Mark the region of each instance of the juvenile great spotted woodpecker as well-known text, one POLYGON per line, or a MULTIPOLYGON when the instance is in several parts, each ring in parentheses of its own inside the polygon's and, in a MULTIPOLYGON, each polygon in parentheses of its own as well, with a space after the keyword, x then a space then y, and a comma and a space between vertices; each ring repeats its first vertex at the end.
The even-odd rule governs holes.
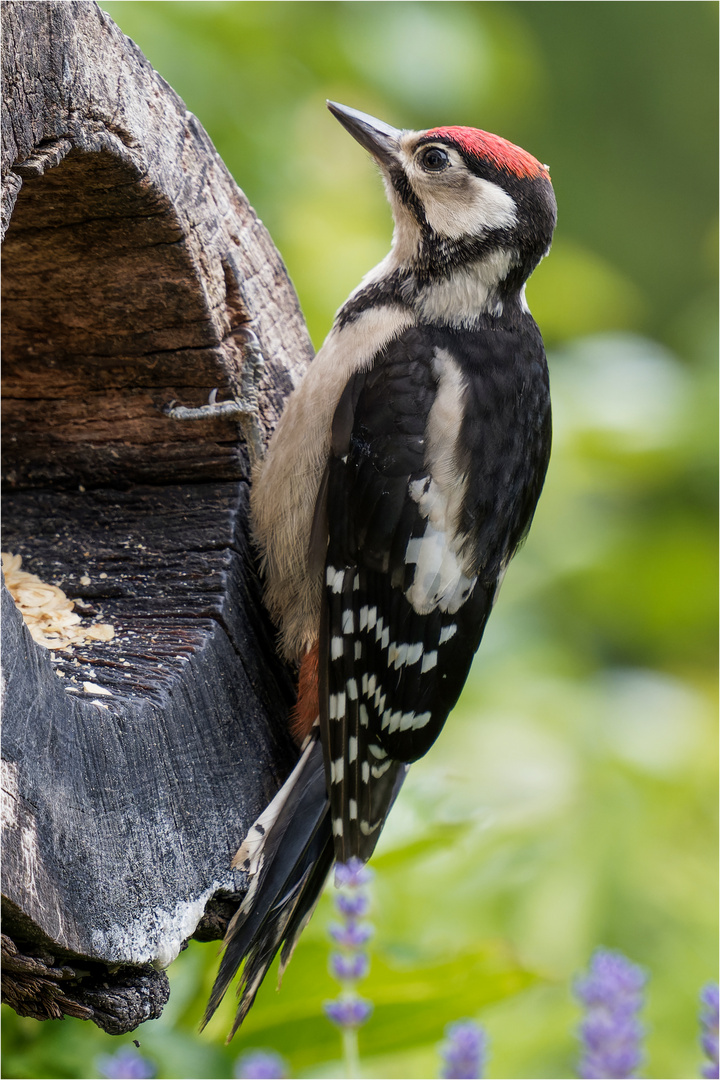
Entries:
POLYGON ((350 294, 301 384, 292 392, 253 484, 251 505, 255 538, 262 556, 268 608, 280 628, 282 653, 299 667, 299 691, 293 729, 303 752, 293 773, 245 838, 233 864, 249 872, 250 887, 226 934, 226 948, 204 1020, 209 1019, 243 960, 239 1006, 232 1034, 243 1020, 277 951, 284 969, 335 860, 369 859, 410 764, 428 752, 460 694, 509 561, 528 532, 547 469, 552 434, 548 378, 543 342, 525 301, 525 282, 550 247, 557 209, 548 170, 526 151, 493 134, 464 126, 402 131, 346 106, 328 102, 329 110, 379 164, 395 224, 391 252, 350 294))

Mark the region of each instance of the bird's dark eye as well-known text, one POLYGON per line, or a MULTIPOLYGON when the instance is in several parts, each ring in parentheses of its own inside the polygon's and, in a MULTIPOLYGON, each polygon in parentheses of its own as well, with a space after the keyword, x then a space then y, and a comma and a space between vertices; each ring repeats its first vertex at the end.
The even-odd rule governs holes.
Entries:
POLYGON ((448 154, 443 148, 432 146, 421 151, 419 158, 419 162, 424 169, 429 172, 440 172, 447 168, 450 163, 450 158, 448 154))

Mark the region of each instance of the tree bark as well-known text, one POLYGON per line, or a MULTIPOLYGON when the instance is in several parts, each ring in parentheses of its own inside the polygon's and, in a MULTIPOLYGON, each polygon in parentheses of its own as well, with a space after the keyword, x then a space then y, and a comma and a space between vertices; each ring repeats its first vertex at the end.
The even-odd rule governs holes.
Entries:
POLYGON ((171 401, 201 405, 215 387, 221 400, 239 394, 243 368, 242 330, 251 326, 267 359, 259 394, 259 422, 267 436, 288 392, 312 356, 299 305, 279 255, 199 123, 138 50, 93 2, 8 2, 3 5, 2 227, 3 233, 3 548, 23 556, 23 568, 62 588, 86 619, 112 624, 115 637, 50 651, 35 641, 3 585, 4 982, 8 1001, 23 1015, 81 1015, 118 1034, 159 1013, 168 994, 164 969, 190 936, 219 937, 247 882, 229 863, 249 826, 277 789, 297 757, 285 725, 294 694, 292 675, 275 654, 275 632, 264 611, 248 526, 249 459, 239 423, 215 419, 175 423, 163 411, 171 401))

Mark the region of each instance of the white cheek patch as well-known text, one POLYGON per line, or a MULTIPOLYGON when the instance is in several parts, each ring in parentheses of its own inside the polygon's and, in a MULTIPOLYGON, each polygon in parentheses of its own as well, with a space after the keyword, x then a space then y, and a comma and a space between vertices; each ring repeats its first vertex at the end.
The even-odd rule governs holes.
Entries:
MULTIPOLYGON (((450 168, 435 174, 426 172, 417 161, 414 152, 417 140, 412 132, 401 143, 400 152, 401 163, 415 193, 423 207, 427 222, 438 235, 455 241, 467 235, 479 236, 494 230, 510 228, 518 223, 518 210, 515 200, 501 185, 474 175, 456 149, 443 145, 442 149, 450 156, 450 168)), ((420 230, 411 212, 402 203, 386 175, 385 184, 395 221, 395 231, 393 245, 393 268, 414 254, 420 239, 420 230)))
POLYGON ((414 190, 423 205, 427 221, 438 235, 455 240, 467 235, 481 235, 488 231, 513 227, 518 221, 517 206, 513 197, 498 184, 473 175, 456 149, 443 145, 442 149, 450 156, 450 168, 437 174, 427 173, 419 164, 413 152, 416 145, 414 138, 408 138, 401 145, 402 162, 414 190))
POLYGON ((426 217, 430 225, 437 234, 455 240, 467 235, 477 236, 489 231, 513 227, 517 222, 517 206, 512 196, 496 183, 467 174, 467 184, 455 188, 449 184, 441 186, 442 174, 430 190, 424 185, 420 195, 424 205, 426 217))

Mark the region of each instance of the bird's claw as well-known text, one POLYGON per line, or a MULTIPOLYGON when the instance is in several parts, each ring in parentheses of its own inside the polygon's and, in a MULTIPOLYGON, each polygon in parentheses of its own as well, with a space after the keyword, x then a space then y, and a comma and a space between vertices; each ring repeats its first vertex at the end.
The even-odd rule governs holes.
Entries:
POLYGON ((177 405, 174 399, 163 408, 165 415, 174 420, 235 419, 241 423, 252 464, 264 457, 264 438, 258 419, 258 383, 262 377, 265 361, 256 333, 247 327, 240 327, 232 335, 240 339, 243 355, 243 363, 240 384, 240 395, 223 403, 217 401, 218 388, 210 390, 207 404, 195 407, 177 405))

